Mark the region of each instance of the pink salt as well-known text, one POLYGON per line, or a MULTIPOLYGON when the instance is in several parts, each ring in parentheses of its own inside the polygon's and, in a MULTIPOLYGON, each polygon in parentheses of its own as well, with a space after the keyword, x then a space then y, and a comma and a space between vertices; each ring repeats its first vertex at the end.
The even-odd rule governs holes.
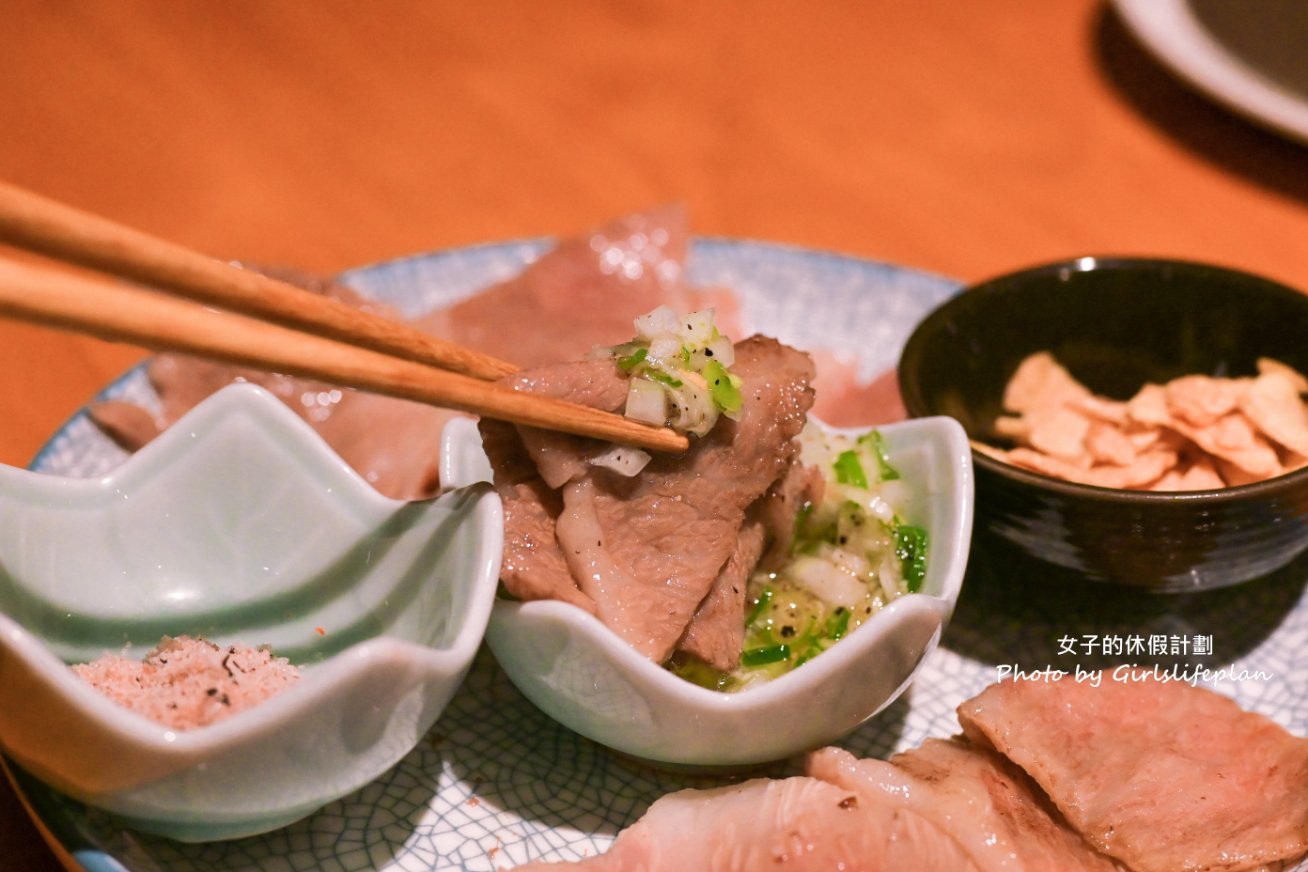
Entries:
POLYGON ((132 710, 166 726, 184 730, 208 725, 266 700, 299 678, 299 670, 284 658, 274 657, 267 649, 236 645, 221 647, 201 638, 185 636, 165 638, 140 661, 117 655, 106 655, 89 663, 71 666, 74 672, 105 695, 132 710))

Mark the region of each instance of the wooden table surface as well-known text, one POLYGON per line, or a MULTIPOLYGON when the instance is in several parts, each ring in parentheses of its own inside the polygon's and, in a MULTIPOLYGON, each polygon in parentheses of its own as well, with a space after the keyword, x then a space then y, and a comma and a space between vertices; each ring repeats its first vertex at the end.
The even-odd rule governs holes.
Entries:
MULTIPOLYGON (((1109 8, 1096 0, 726 2, 373 2, 262 0, 97 3, 8 0, 0 103, 0 178, 219 256, 329 271, 422 250, 580 230, 626 210, 672 200, 688 204, 698 233, 775 240, 861 255, 970 280, 1050 259, 1089 253, 1165 255, 1223 263, 1308 287, 1308 149, 1248 124, 1186 89, 1141 49, 1109 8)), ((141 350, 0 321, 0 462, 26 466, 47 438, 99 388, 144 356, 141 350)), ((36 871, 59 868, 7 787, 0 789, 0 867, 36 871)))

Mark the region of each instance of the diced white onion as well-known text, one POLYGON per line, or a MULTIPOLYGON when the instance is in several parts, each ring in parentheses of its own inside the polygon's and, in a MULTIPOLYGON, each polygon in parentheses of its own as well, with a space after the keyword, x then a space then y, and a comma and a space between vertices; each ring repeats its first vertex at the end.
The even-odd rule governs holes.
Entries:
POLYGON ((636 318, 633 323, 638 337, 648 341, 660 336, 673 335, 679 335, 680 321, 675 311, 667 305, 661 305, 650 312, 636 318))
POLYGON ((630 382, 625 411, 626 417, 649 424, 661 426, 667 422, 666 404, 667 400, 665 390, 657 384, 644 378, 632 378, 630 382))
POLYGON ((709 393, 706 382, 698 373, 688 372, 682 374, 682 387, 669 390, 670 400, 673 406, 673 413, 670 417, 673 428, 697 435, 705 435, 717 421, 718 413, 709 393))
POLYGON ((851 485, 828 482, 827 487, 831 489, 833 496, 837 495, 845 501, 857 504, 871 517, 888 524, 893 522, 896 514, 895 507, 888 502, 885 494, 878 489, 866 489, 851 485))
POLYGON ((867 594, 867 587, 862 581, 827 560, 810 556, 799 556, 783 572, 818 598, 831 605, 851 608, 863 601, 867 594))
POLYGON ((892 601, 905 593, 906 589, 902 574, 900 562, 892 549, 887 549, 882 556, 881 563, 876 575, 887 602, 892 601))
POLYGON ((681 321, 679 334, 686 344, 696 346, 705 346, 713 336, 715 309, 709 308, 704 310, 687 314, 681 321))
POLYGON ((708 343, 707 349, 713 353, 710 356, 724 367, 729 368, 734 364, 734 346, 730 339, 721 336, 708 343))
POLYGON ((609 469, 624 476, 631 477, 641 472, 651 459, 651 455, 642 450, 626 446, 614 445, 590 460, 590 464, 609 469))
POLYGON ((651 340, 648 352, 647 359, 653 362, 667 362, 674 361, 679 354, 682 347, 681 341, 675 337, 664 335, 651 340))

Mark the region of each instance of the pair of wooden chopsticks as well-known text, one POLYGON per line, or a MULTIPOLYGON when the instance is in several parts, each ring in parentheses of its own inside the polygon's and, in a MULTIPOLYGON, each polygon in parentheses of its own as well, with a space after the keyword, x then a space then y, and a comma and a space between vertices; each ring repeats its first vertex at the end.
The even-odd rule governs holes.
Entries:
POLYGON ((687 438, 667 428, 653 428, 612 413, 515 390, 491 382, 516 370, 512 364, 429 335, 411 327, 202 254, 8 184, 0 183, 0 243, 129 280, 146 288, 29 263, 0 259, 0 314, 158 350, 177 351, 399 397, 497 419, 660 451, 684 451, 687 438), (171 298, 149 287, 187 298, 171 298))

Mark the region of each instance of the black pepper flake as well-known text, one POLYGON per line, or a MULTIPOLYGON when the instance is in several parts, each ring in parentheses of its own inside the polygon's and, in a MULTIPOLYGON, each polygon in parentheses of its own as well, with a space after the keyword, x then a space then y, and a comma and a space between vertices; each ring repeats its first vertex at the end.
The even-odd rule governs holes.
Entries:
POLYGON ((795 635, 795 631, 794 626, 786 625, 780 628, 780 635, 787 638, 791 637, 795 635))

